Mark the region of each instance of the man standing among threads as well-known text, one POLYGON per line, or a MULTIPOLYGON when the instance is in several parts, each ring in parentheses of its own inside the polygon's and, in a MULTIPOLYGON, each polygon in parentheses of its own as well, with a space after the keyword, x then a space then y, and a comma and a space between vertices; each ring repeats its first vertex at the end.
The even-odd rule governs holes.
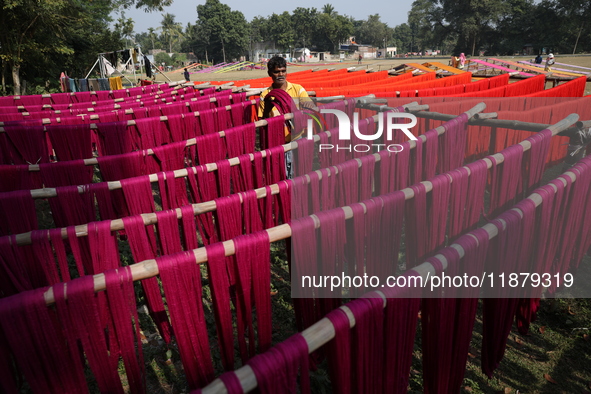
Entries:
MULTIPOLYGON (((315 109, 315 105, 304 88, 300 85, 291 83, 287 81, 287 63, 284 57, 276 56, 267 61, 268 73, 272 80, 272 85, 261 93, 258 114, 259 118, 267 118, 282 115, 293 111, 294 102, 297 109, 301 107, 315 109)), ((285 142, 290 142, 300 137, 304 134, 305 130, 298 132, 294 129, 294 123, 290 121, 289 126, 285 125, 284 130, 285 142)), ((285 152, 285 159, 286 177, 289 179, 293 178, 292 158, 292 151, 285 152)))

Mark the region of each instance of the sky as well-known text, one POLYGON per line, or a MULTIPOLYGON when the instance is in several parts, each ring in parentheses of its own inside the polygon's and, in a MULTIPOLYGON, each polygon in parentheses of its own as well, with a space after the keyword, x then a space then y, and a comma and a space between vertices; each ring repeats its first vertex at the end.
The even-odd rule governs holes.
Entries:
MULTIPOLYGON (((396 0, 388 2, 381 0, 368 0, 356 1, 352 0, 328 1, 321 2, 310 0, 294 1, 293 3, 274 0, 256 0, 252 1, 238 0, 221 0, 221 2, 228 5, 233 10, 241 11, 249 22, 256 16, 267 17, 274 13, 279 14, 285 11, 292 12, 296 7, 310 8, 314 7, 321 11, 324 4, 331 4, 339 14, 352 16, 358 20, 364 20, 370 15, 379 14, 382 22, 386 23, 391 27, 407 22, 408 13, 412 4, 412 0, 396 0)), ((182 23, 184 28, 189 22, 193 24, 197 21, 197 5, 204 4, 206 0, 175 0, 172 6, 166 7, 164 12, 155 12, 149 13, 133 8, 124 10, 125 18, 130 18, 134 20, 134 30, 136 34, 146 32, 149 27, 155 28, 159 27, 165 13, 169 13, 175 16, 175 21, 182 23)), ((111 16, 116 20, 120 15, 115 14, 111 16)))

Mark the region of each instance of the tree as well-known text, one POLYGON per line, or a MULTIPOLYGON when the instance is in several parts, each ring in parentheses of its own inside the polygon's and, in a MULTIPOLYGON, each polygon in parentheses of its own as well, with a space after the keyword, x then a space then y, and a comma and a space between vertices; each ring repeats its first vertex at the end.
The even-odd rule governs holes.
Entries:
POLYGON ((433 1, 429 0, 416 0, 412 3, 412 7, 408 15, 408 25, 410 29, 412 51, 422 51, 426 49, 432 48, 442 47, 444 38, 451 33, 451 28, 442 24, 441 9, 437 9, 433 1))
POLYGON ((158 11, 163 11, 164 7, 172 5, 173 0, 117 0, 114 5, 116 7, 121 7, 125 9, 129 8, 135 5, 136 9, 143 9, 147 12, 158 11))
MULTIPOLYGON (((148 53, 149 50, 158 49, 162 49, 167 48, 169 44, 164 40, 163 35, 157 34, 155 28, 149 28, 147 32, 143 32, 135 35, 134 37, 136 44, 142 48, 143 52, 148 53)), ((181 47, 184 48, 184 39, 181 43, 181 47)), ((183 37, 186 38, 186 35, 183 37)))
MULTIPOLYGON (((114 26, 115 30, 119 33, 121 37, 126 38, 126 40, 132 39, 132 35, 134 30, 134 23, 132 18, 125 19, 125 14, 126 13, 122 12, 117 22, 114 26)), ((127 41, 127 46, 130 46, 129 41, 127 41)))
POLYGON ((196 42, 199 41, 198 30, 196 25, 189 23, 188 22, 183 33, 183 39, 180 48, 181 52, 184 53, 192 52, 195 53, 196 51, 196 42))
POLYGON ((156 38, 155 32, 155 28, 150 27, 149 29, 148 27, 148 35, 151 41, 151 48, 152 50, 155 49, 154 42, 155 36, 156 38))
POLYGON ((322 13, 331 16, 335 13, 335 7, 330 4, 325 4, 322 9, 322 13))
POLYGON ((589 49, 591 46, 588 39, 591 35, 591 4, 586 0, 556 0, 555 10, 561 22, 557 27, 560 32, 560 36, 562 39, 562 43, 561 47, 563 51, 571 52, 575 55, 579 43, 583 43, 583 49, 589 49), (584 39, 580 40, 582 36, 584 39))
POLYGON ((455 43, 454 50, 456 54, 462 52, 474 54, 479 47, 493 53, 504 54, 512 54, 521 50, 524 44, 530 43, 538 50, 544 48, 556 51, 573 53, 579 50, 591 50, 591 3, 587 0, 543 0, 539 2, 532 0, 484 0, 480 1, 470 0, 415 0, 409 13, 408 22, 411 31, 412 47, 428 45, 445 49, 451 41, 455 43))
POLYGON ((485 32, 489 31, 497 25, 503 16, 510 12, 510 6, 508 2, 504 0, 484 0, 480 1, 468 0, 430 0, 432 4, 428 4, 432 13, 431 23, 437 24, 443 27, 446 35, 454 33, 458 34, 458 38, 455 50, 456 53, 464 52, 474 54, 479 43, 485 36, 485 32))
POLYGON ((358 43, 370 44, 376 47, 382 47, 385 39, 388 43, 392 37, 392 31, 387 24, 380 21, 380 15, 376 14, 368 16, 367 20, 361 22, 359 26, 355 31, 355 36, 358 43))
POLYGON ((299 7, 294 9, 292 18, 294 31, 295 44, 304 47, 311 44, 313 36, 313 33, 317 24, 318 11, 314 8, 305 8, 299 7))
POLYGON ((169 5, 172 0, 98 0, 87 2, 72 0, 12 0, 3 2, 0 8, 0 24, 4 27, 0 36, 0 58, 6 67, 11 70, 14 94, 21 94, 21 70, 29 79, 48 78, 56 79, 55 71, 69 64, 78 69, 92 57, 96 60, 96 53, 108 51, 115 45, 120 46, 120 36, 108 31, 109 14, 120 5, 128 7, 132 5, 150 10, 159 9, 164 5, 169 5))
POLYGON ((267 18, 259 16, 255 16, 249 24, 249 36, 252 42, 260 42, 268 40, 270 35, 269 30, 269 22, 267 18))
POLYGON ((20 73, 22 65, 33 52, 43 50, 41 43, 51 39, 51 49, 59 53, 67 53, 72 51, 65 43, 64 29, 67 25, 69 15, 75 14, 75 10, 68 9, 62 1, 52 0, 40 3, 30 0, 21 0, 8 3, 4 1, 0 15, 0 22, 3 27, 3 31, 0 35, 0 55, 3 61, 7 63, 11 70, 15 96, 21 94, 21 86, 20 73), (49 37, 42 33, 52 30, 55 32, 53 36, 49 37))
POLYGON ((243 54, 248 47, 249 41, 249 31, 247 22, 242 13, 238 11, 232 11, 229 6, 223 4, 218 0, 206 0, 205 4, 197 6, 198 19, 197 24, 201 36, 207 44, 205 49, 210 53, 215 52, 221 52, 225 63, 227 54, 231 57, 237 57, 243 54))
POLYGON ((266 41, 270 41, 269 22, 267 18, 260 16, 255 16, 248 24, 248 36, 249 40, 248 44, 249 56, 249 60, 255 62, 258 60, 255 56, 255 47, 258 43, 262 43, 266 41))
POLYGON ((398 48, 400 53, 411 52, 412 40, 412 35, 411 30, 407 23, 402 23, 404 24, 399 25, 394 28, 395 43, 398 48))
POLYGON ((163 62, 166 65, 172 65, 173 61, 169 54, 165 52, 158 52, 154 57, 154 63, 158 66, 162 65, 163 62))
POLYGON ((187 63, 187 55, 184 53, 176 53, 171 56, 171 61, 173 66, 178 66, 176 67, 182 66, 186 61, 187 63))
POLYGON ((327 49, 324 37, 329 41, 332 52, 337 53, 339 43, 344 42, 347 38, 353 34, 354 28, 350 18, 338 14, 330 4, 326 4, 323 8, 323 12, 317 16, 317 25, 318 27, 315 33, 315 41, 321 49, 327 49))
POLYGON ((531 43, 537 51, 544 48, 562 52, 591 49, 591 2, 584 0, 543 0, 539 2, 534 0, 486 0, 482 1, 466 0, 455 1, 447 0, 415 0, 409 13, 408 23, 415 43, 448 48, 453 41, 455 54, 462 52, 474 54, 477 47, 492 53, 503 54, 513 54, 520 51, 526 43, 531 43))
POLYGON ((275 41, 277 45, 285 50, 289 47, 294 46, 294 28, 291 15, 286 11, 281 14, 273 14, 269 17, 267 26, 268 32, 268 39, 275 41))
POLYGON ((501 16, 497 24, 486 35, 488 40, 481 43, 481 47, 487 51, 487 52, 512 55, 521 51, 525 43, 532 43, 537 50, 541 49, 538 40, 540 37, 533 31, 536 25, 535 12, 536 7, 532 0, 509 0, 508 2, 511 11, 501 16))
POLYGON ((167 13, 163 17, 160 28, 165 39, 169 45, 169 52, 172 53, 173 51, 173 42, 175 42, 175 38, 179 39, 183 37, 182 24, 175 22, 175 16, 171 14, 167 13))
POLYGON ((198 23, 192 26, 192 37, 189 42, 185 42, 185 45, 189 45, 194 48, 194 52, 204 58, 206 63, 209 63, 209 58, 210 42, 211 34, 209 30, 207 25, 198 23))

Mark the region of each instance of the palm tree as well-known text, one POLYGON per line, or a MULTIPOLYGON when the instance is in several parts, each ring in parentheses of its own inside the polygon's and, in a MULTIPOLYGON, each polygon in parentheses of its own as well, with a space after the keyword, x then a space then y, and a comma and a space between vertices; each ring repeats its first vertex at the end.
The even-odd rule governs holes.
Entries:
POLYGON ((179 38, 183 38, 182 25, 183 24, 175 22, 175 16, 171 14, 165 14, 161 23, 161 27, 159 28, 169 43, 169 52, 172 52, 173 39, 174 37, 179 38))
POLYGON ((149 37, 150 37, 152 45, 152 51, 154 48, 154 43, 155 33, 155 29, 151 27, 149 28, 148 29, 149 37))
POLYGON ((333 14, 335 10, 335 9, 332 5, 327 3, 327 4, 324 5, 322 9, 322 12, 329 15, 329 16, 333 14))
POLYGON ((129 42, 128 40, 132 37, 134 29, 134 24, 133 19, 129 18, 126 19, 123 12, 115 25, 115 30, 119 31, 122 37, 126 39, 127 44, 129 47, 129 42))

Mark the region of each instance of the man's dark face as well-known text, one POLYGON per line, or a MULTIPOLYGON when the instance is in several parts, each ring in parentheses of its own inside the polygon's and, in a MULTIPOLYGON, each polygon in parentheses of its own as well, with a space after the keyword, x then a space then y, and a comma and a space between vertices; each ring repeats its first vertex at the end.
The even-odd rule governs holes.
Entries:
POLYGON ((269 75, 272 79, 273 80, 273 84, 278 85, 282 85, 285 83, 286 79, 287 72, 286 67, 276 67, 272 70, 269 70, 269 75))

